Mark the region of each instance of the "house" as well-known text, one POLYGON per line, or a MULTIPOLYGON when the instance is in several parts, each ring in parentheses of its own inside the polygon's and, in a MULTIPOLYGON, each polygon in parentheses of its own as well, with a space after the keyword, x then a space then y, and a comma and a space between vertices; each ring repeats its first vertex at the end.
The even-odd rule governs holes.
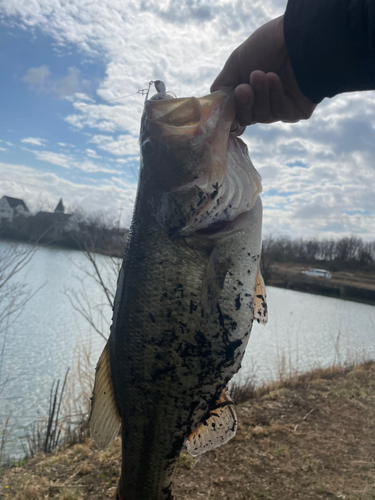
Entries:
POLYGON ((7 223, 12 223, 14 218, 21 216, 27 217, 31 215, 29 210, 25 203, 22 199, 19 199, 7 196, 3 196, 0 200, 0 223, 9 222, 7 223))
POLYGON ((61 197, 54 211, 55 212, 47 212, 41 211, 36 214, 33 221, 33 227, 34 233, 40 237, 48 237, 49 239, 56 240, 63 238, 66 233, 79 230, 76 214, 66 214, 62 199, 61 197))
POLYGON ((63 213, 65 212, 65 208, 63 204, 62 198, 60 198, 60 200, 57 205, 54 211, 56 213, 63 213))

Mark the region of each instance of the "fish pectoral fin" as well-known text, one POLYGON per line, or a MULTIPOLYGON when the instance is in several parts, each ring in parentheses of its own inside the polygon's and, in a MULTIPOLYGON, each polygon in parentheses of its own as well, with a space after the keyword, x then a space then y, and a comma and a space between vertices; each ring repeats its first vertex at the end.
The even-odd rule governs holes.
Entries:
POLYGON ((90 433, 92 438, 100 451, 104 451, 117 435, 121 426, 121 418, 118 412, 114 397, 111 375, 109 348, 107 343, 97 363, 95 381, 92 400, 90 419, 90 433))
POLYGON ((202 316, 209 316, 215 308, 224 285, 225 277, 229 268, 231 261, 229 257, 223 257, 217 247, 215 247, 210 256, 206 270, 206 274, 203 280, 201 294, 201 298, 202 316))
POLYGON ((266 298, 266 290, 263 278, 259 268, 256 278, 256 284, 254 302, 254 319, 264 326, 268 322, 268 312, 266 298))
POLYGON ((236 434, 237 424, 237 418, 233 402, 225 389, 224 389, 219 399, 216 403, 215 408, 210 411, 209 416, 185 441, 185 446, 189 454, 195 457, 201 454, 225 444, 236 434))

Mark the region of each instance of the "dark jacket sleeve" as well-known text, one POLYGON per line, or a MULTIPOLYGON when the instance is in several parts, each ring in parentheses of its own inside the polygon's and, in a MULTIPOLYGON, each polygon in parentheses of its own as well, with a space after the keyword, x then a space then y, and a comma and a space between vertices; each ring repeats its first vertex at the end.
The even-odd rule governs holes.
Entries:
POLYGON ((318 103, 326 97, 332 97, 340 93, 361 90, 375 90, 375 0, 289 0, 284 18, 284 33, 288 52, 296 79, 302 92, 314 103, 318 103))

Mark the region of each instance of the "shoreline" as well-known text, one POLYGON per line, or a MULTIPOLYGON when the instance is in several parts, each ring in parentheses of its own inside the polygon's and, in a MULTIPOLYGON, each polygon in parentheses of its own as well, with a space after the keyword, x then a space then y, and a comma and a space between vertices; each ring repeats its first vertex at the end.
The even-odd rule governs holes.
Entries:
MULTIPOLYGON (((288 289, 311 294, 324 296, 357 302, 375 306, 375 271, 370 272, 358 271, 351 273, 344 271, 332 272, 332 279, 308 276, 301 273, 306 270, 314 266, 314 264, 279 263, 273 262, 267 272, 266 287, 271 286, 284 289, 288 289)), ((65 246, 62 240, 58 241, 32 242, 16 238, 8 238, 0 236, 0 242, 3 241, 10 243, 21 243, 35 245, 42 247, 50 247, 63 250, 72 250, 84 252, 86 250, 75 241, 73 246, 72 240, 67 240, 65 246)), ((125 251, 126 240, 122 247, 98 248, 90 251, 93 253, 109 257, 122 259, 125 251)))
MULTIPOLYGON (((46 240, 32 241, 24 239, 12 237, 6 237, 0 236, 0 244, 2 240, 3 241, 12 244, 24 244, 33 246, 37 246, 43 248, 51 248, 65 250, 70 251, 68 250, 83 252, 88 251, 76 242, 78 241, 71 242, 73 241, 71 239, 67 240, 56 240, 58 241, 46 240)), ((126 245, 126 239, 123 245, 120 249, 118 246, 107 249, 89 249, 90 252, 100 255, 122 259, 126 245)))
POLYGON ((313 266, 290 263, 273 263, 269 271, 269 275, 265 285, 307 293, 363 303, 370 305, 375 305, 375 273, 373 272, 354 271, 351 273, 343 271, 332 272, 332 279, 309 276, 301 273, 313 266))
POLYGON ((375 306, 375 291, 369 295, 367 290, 358 288, 355 289, 355 295, 348 295, 346 294, 342 296, 338 293, 336 289, 327 287, 322 291, 319 285, 316 287, 312 286, 305 288, 302 283, 300 287, 298 283, 293 286, 283 286, 276 283, 269 283, 267 286, 283 289, 291 290, 309 294, 313 295, 326 296, 324 297, 334 298, 346 301, 360 303, 375 306))

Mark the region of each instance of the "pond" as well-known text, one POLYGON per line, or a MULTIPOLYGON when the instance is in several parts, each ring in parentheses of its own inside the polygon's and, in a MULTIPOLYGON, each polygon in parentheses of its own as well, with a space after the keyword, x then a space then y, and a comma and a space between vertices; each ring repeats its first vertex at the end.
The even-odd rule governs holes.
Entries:
MULTIPOLYGON (((36 292, 7 331, 0 332, 0 352, 4 344, 3 364, 0 382, 7 380, 0 398, 0 422, 11 415, 12 432, 6 446, 6 452, 14 458, 24 455, 20 438, 25 435, 25 426, 48 412, 48 402, 51 386, 54 380, 63 378, 68 366, 74 373, 77 349, 85 348, 90 354, 92 371, 105 342, 75 310, 69 297, 75 301, 71 291, 85 289, 86 299, 81 294, 81 300, 92 306, 92 314, 99 321, 103 305, 104 320, 103 330, 108 335, 111 316, 111 309, 101 288, 95 284, 84 269, 90 270, 90 264, 84 253, 62 249, 41 247, 37 251, 29 264, 18 276, 17 280, 28 284, 30 294, 36 292)), ((265 328, 255 323, 240 372, 235 377, 244 380, 251 376, 258 383, 277 378, 281 369, 285 372, 305 371, 318 366, 328 366, 336 362, 370 359, 375 359, 375 306, 269 287, 267 291, 268 297, 269 321, 265 328)), ((97 255, 96 262, 105 279, 110 279, 110 270, 107 257, 97 255)), ((0 254, 9 248, 10 242, 0 241, 0 254)))

